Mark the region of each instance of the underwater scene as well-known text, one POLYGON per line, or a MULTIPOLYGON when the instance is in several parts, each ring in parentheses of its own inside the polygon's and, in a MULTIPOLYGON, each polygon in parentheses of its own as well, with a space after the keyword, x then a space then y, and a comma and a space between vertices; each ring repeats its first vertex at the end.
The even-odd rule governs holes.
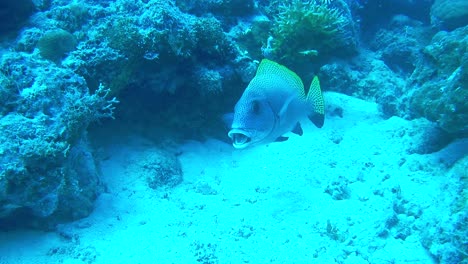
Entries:
POLYGON ((242 264, 282 263, 287 264, 468 264, 468 0, 0 0, 0 264, 129 264, 242 264))

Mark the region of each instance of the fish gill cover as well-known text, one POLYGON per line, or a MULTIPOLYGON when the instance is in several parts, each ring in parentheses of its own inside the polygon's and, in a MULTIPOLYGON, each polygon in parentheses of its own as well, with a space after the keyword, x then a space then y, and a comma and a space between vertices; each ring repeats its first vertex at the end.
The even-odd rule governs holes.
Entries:
MULTIPOLYGON (((99 158, 92 150, 89 139, 100 134, 140 134, 159 142, 176 141, 216 137, 227 140, 220 116, 230 111, 255 73, 259 61, 267 57, 290 68, 307 84, 318 74, 323 90, 337 92, 377 103, 383 116, 389 118, 396 116, 409 120, 426 120, 418 125, 425 132, 417 135, 424 144, 411 144, 409 152, 421 155, 438 152, 456 139, 466 138, 468 131, 468 33, 466 1, 346 0, 279 1, 275 0, 178 0, 56 1, 3 1, 0 5, 1 30, 0 86, 0 228, 9 230, 18 225, 47 229, 61 222, 85 217, 92 212, 95 198, 105 189, 100 183, 99 158), (102 125, 92 125, 99 120, 102 125)), ((421 243, 440 263, 459 263, 466 260, 467 244, 466 237, 466 169, 456 167, 464 176, 465 186, 451 208, 451 213, 444 225, 430 222, 435 227, 425 231, 421 243)), ((173 187, 183 181, 176 153, 159 153, 136 164, 148 172, 148 181, 152 188, 173 187), (171 164, 168 169, 160 164, 171 164)), ((347 197, 346 180, 337 179, 330 182, 326 190, 335 200, 347 197)), ((344 236, 330 221, 326 229, 332 240, 341 241, 344 236)), ((346 110, 328 107, 326 115, 341 117, 346 110)), ((399 213, 411 211, 410 204, 403 202, 394 206, 399 213)), ((386 236, 398 221, 391 217, 381 235, 386 236)), ((206 245, 196 244, 205 251, 216 250, 206 245)), ((200 192, 213 193, 207 187, 200 192)), ((339 142, 339 135, 332 140, 339 142)))

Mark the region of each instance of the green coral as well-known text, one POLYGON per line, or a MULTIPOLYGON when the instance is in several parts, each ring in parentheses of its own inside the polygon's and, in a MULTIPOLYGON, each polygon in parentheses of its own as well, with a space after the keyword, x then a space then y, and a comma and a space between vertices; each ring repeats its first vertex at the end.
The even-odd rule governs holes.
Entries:
POLYGON ((338 9, 322 3, 313 1, 309 2, 304 2, 300 0, 294 0, 289 4, 279 6, 279 11, 273 29, 273 40, 271 48, 273 53, 281 59, 293 61, 302 57, 308 57, 331 53, 341 45, 342 39, 349 22, 345 17, 338 9))
POLYGON ((77 43, 76 38, 70 33, 62 29, 57 29, 46 32, 43 36, 38 42, 38 46, 41 56, 46 59, 50 60, 57 63, 64 58, 67 53, 75 50, 77 43))

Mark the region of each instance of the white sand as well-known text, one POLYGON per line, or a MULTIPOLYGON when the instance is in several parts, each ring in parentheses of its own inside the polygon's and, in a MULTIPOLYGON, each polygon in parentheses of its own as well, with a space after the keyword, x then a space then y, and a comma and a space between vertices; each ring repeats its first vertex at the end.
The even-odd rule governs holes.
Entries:
POLYGON ((88 218, 60 227, 61 233, 72 238, 66 239, 56 233, 18 232, 0 233, 0 263, 235 263, 382 263, 435 263, 420 243, 421 224, 449 216, 449 206, 456 194, 450 187, 457 184, 456 179, 448 179, 450 173, 439 161, 441 153, 423 155, 406 153, 413 140, 411 136, 415 122, 394 117, 387 120, 381 118, 375 104, 330 92, 326 97, 328 106, 340 106, 344 109, 343 118, 336 116, 328 117, 323 129, 317 129, 311 124, 305 125, 303 137, 292 135, 288 141, 244 150, 236 150, 224 143, 212 140, 203 143, 189 142, 181 147, 182 154, 180 158, 184 172, 184 182, 172 190, 154 190, 149 188, 143 175, 141 161, 156 148, 149 142, 139 140, 106 148, 105 153, 110 157, 102 163, 102 179, 109 190, 98 198, 95 210, 88 218))

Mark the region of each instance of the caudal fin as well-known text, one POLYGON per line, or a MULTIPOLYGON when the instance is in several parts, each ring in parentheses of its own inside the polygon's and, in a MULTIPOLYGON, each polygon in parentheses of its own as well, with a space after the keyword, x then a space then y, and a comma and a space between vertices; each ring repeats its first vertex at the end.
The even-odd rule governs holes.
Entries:
POLYGON ((308 104, 312 107, 313 111, 308 115, 308 117, 316 126, 320 128, 323 126, 324 122, 324 101, 321 89, 319 80, 317 76, 315 76, 312 81, 310 88, 307 95, 307 100, 308 104))

